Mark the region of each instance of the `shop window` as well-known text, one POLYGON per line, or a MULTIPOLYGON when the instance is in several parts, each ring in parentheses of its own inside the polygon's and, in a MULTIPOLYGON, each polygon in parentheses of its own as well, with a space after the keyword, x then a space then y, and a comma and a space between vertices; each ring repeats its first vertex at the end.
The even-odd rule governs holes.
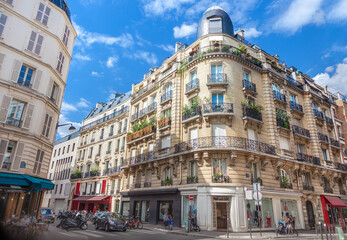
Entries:
POLYGON ((129 216, 130 202, 128 201, 123 201, 122 204, 122 214, 124 217, 128 217, 129 216))
POLYGON ((298 217, 298 212, 297 201, 293 200, 281 200, 281 207, 282 219, 285 219, 287 215, 288 217, 292 216, 294 218, 295 222, 294 224, 295 224, 294 228, 300 227, 301 226, 299 216, 298 217))
POLYGON ((256 205, 256 204, 255 200, 250 200, 246 201, 247 218, 251 219, 250 220, 250 223, 253 228, 259 228, 260 223, 262 228, 272 228, 276 226, 274 219, 272 200, 273 199, 267 198, 263 198, 261 201, 261 206, 256 205))
POLYGON ((172 201, 160 201, 159 204, 159 209, 160 209, 158 218, 159 220, 163 220, 163 217, 165 214, 166 213, 169 215, 167 216, 172 215, 172 209, 173 211, 172 205, 172 201))
POLYGON ((189 196, 187 195, 183 196, 182 195, 183 201, 183 221, 188 220, 188 216, 191 216, 191 218, 196 220, 197 216, 197 197, 196 195, 192 195, 194 196, 194 200, 189 200, 189 196))
POLYGON ((140 210, 141 214, 140 215, 142 223, 143 222, 148 222, 150 217, 150 201, 142 201, 141 204, 141 212, 140 210))

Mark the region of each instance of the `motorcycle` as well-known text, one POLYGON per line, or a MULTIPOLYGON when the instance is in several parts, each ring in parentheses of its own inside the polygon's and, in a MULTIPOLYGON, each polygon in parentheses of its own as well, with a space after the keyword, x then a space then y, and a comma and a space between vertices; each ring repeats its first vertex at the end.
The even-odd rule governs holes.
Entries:
POLYGON ((71 228, 79 228, 83 230, 84 230, 88 229, 88 225, 86 220, 80 215, 77 215, 74 219, 68 216, 71 214, 66 214, 60 213, 57 218, 61 220, 57 227, 60 227, 66 230, 70 229, 71 228))

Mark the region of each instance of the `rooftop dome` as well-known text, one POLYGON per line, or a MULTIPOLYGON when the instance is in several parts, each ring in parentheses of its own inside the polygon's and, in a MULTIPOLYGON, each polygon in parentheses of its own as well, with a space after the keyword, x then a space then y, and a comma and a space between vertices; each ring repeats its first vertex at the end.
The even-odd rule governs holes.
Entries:
POLYGON ((217 6, 213 6, 209 8, 203 13, 203 14, 199 22, 197 33, 197 38, 199 38, 207 34, 212 33, 222 33, 227 34, 231 36, 234 36, 233 24, 228 14, 221 7, 217 6))

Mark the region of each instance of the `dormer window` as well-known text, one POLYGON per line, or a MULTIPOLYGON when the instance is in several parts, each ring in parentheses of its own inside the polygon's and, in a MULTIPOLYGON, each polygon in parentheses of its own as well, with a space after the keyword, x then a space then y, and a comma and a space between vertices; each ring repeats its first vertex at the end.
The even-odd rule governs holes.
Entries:
POLYGON ((221 33, 222 31, 222 19, 220 18, 212 18, 210 19, 209 20, 209 33, 221 33))

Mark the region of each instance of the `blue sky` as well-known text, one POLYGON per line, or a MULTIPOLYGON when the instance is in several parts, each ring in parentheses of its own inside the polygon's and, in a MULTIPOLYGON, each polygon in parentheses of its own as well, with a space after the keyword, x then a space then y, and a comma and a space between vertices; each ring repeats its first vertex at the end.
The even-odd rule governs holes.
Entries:
MULTIPOLYGON (((179 42, 191 44, 195 39, 197 24, 203 12, 210 6, 217 5, 226 10, 230 16, 236 30, 241 28, 245 30, 247 40, 259 46, 270 54, 278 54, 281 60, 290 66, 294 66, 315 79, 320 85, 328 85, 332 92, 339 91, 347 95, 347 0, 166 0, 67 0, 72 16, 74 27, 79 35, 76 39, 61 111, 60 123, 72 122, 77 126, 97 102, 105 102, 112 97, 115 91, 124 92, 131 90, 131 84, 140 82, 150 67, 160 66, 163 60, 173 54, 175 42, 179 42)), ((60 128, 58 132, 60 136, 68 133, 66 128, 60 128)))

